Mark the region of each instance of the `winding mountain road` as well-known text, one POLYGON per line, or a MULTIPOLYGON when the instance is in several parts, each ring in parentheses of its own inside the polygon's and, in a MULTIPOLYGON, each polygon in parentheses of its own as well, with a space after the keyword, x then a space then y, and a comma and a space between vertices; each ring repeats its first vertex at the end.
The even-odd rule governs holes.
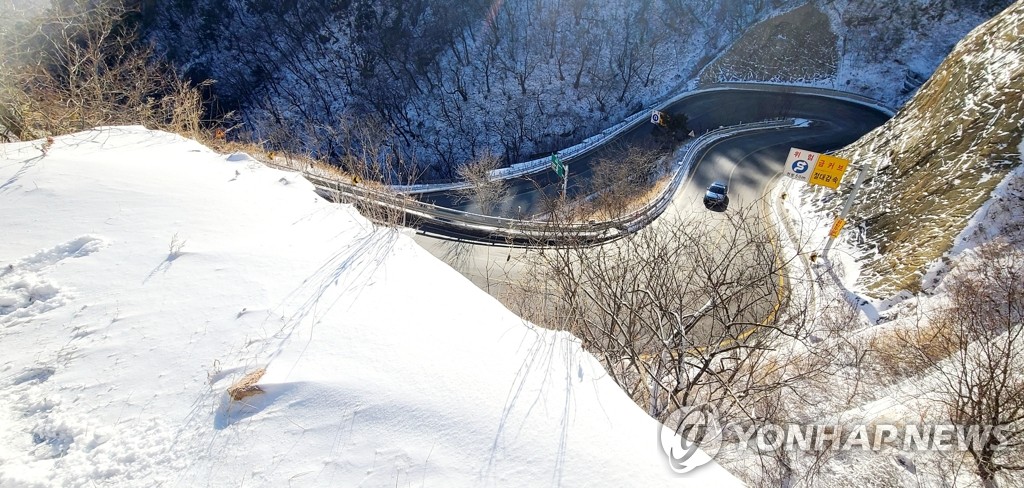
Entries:
MULTIPOLYGON (((789 147, 796 146, 819 152, 841 148, 885 122, 890 115, 864 103, 844 98, 839 92, 768 85, 758 86, 740 85, 703 90, 668 106, 663 111, 671 115, 685 114, 688 120, 688 128, 699 134, 719 127, 776 118, 792 118, 812 120, 811 127, 746 135, 717 143, 704 154, 694 173, 690 188, 704 188, 716 179, 725 179, 724 173, 734 182, 730 189, 747 201, 763 193, 763 187, 780 171, 789 147)), ((562 181, 550 169, 509 180, 509 197, 488 212, 482 212, 478 202, 466 199, 457 192, 445 191, 418 195, 420 200, 444 207, 508 218, 523 218, 543 212, 544 199, 559 194, 562 181)), ((599 148, 571 162, 568 192, 570 196, 585 189, 593 165, 605 155, 599 148)), ((622 134, 615 142, 622 144, 640 144, 651 139, 655 125, 644 122, 622 134)))
MULTIPOLYGON (((766 85, 762 86, 733 86, 704 90, 668 106, 664 111, 670 114, 686 114, 689 128, 698 133, 724 126, 780 117, 806 119, 812 122, 806 127, 743 134, 713 142, 699 153, 686 183, 679 188, 668 211, 701 211, 700 198, 707 186, 715 180, 729 182, 731 206, 735 208, 751 205, 766 194, 768 187, 782 171, 789 148, 793 146, 820 152, 838 149, 852 142, 887 120, 892 115, 869 103, 847 98, 844 94, 823 90, 766 85)), ((441 239, 420 234, 415 239, 431 253, 447 262, 492 295, 498 296, 505 288, 505 284, 519 280, 521 271, 515 264, 528 250, 502 248, 441 239)), ((544 195, 553 195, 560 191, 561 182, 551 170, 510 180, 511 196, 490 213, 494 215, 515 218, 540 212, 544 195)), ((601 157, 598 149, 576 160, 571 165, 569 193, 581 190, 594 162, 601 157)), ((466 211, 479 212, 478 203, 466 200, 452 192, 438 192, 419 196, 425 201, 466 211)), ((643 123, 622 134, 618 141, 629 144, 639 143, 652 136, 653 124, 643 123)))

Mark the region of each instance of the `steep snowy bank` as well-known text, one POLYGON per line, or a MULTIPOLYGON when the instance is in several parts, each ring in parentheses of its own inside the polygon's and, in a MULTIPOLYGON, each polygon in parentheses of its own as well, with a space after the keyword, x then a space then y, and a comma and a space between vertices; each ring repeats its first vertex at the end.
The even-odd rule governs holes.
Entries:
POLYGON ((657 439, 659 426, 629 400, 571 335, 539 329, 523 321, 397 231, 375 227, 350 208, 323 202, 300 176, 266 168, 243 155, 223 156, 178 136, 132 127, 102 128, 59 138, 51 145, 41 142, 0 145, 0 486, 86 485, 92 482, 128 486, 178 485, 431 486, 528 485, 603 486, 738 483, 715 464, 685 477, 672 474, 657 439), (255 395, 232 401, 225 390, 247 374, 266 368, 255 395))

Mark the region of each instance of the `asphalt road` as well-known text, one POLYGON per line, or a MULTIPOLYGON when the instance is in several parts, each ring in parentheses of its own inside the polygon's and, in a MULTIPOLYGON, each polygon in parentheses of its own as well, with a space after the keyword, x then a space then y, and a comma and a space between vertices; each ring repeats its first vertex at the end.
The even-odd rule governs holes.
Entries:
MULTIPOLYGON (((790 147, 795 146, 819 152, 841 148, 885 122, 889 116, 864 105, 830 97, 785 92, 773 86, 772 91, 739 88, 703 93, 680 101, 664 110, 671 116, 686 115, 688 128, 699 134, 719 127, 774 118, 801 118, 813 121, 812 127, 744 136, 719 142, 706 153, 697 167, 689 188, 703 189, 714 180, 730 180, 730 198, 749 201, 762 193, 765 185, 779 172, 790 147)), ((543 201, 561 192, 561 180, 550 170, 510 180, 510 196, 495 208, 483 213, 479 204, 455 192, 438 192, 419 195, 421 200, 445 207, 512 218, 524 218, 545 212, 543 201)), ((586 189, 592 165, 608 153, 598 149, 570 163, 569 196, 586 189)), ((622 135, 617 141, 623 144, 650 144, 653 136, 654 124, 644 123, 622 135)))

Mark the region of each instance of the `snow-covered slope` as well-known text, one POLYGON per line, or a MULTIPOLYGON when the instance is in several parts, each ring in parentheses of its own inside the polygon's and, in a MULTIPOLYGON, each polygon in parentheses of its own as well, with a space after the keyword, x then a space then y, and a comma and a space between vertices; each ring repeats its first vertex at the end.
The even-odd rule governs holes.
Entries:
POLYGON ((102 128, 58 138, 51 145, 41 141, 0 146, 0 481, 1 486, 325 486, 598 486, 733 485, 737 481, 713 463, 681 478, 671 472, 658 440, 658 425, 631 402, 571 335, 543 330, 524 322, 396 230, 375 227, 350 208, 321 201, 302 177, 267 168, 243 155, 221 156, 190 140, 137 127, 102 128), (263 367, 254 395, 232 401, 225 389, 263 367))
MULTIPOLYGON (((869 174, 845 234, 862 263, 861 286, 876 296, 885 298, 903 290, 920 291, 925 270, 953 245, 953 239, 964 229, 971 215, 979 209, 999 183, 1020 161, 1019 147, 1024 133, 1024 3, 1019 1, 966 36, 930 78, 892 120, 843 150, 840 155, 869 168, 869 174)), ((848 175, 840 192, 808 190, 809 203, 827 213, 838 211, 854 177, 848 175)))
POLYGON ((899 2, 880 0, 837 0, 826 2, 810 2, 754 25, 740 38, 702 71, 702 83, 731 82, 763 82, 806 85, 837 89, 874 98, 892 107, 902 106, 932 73, 957 42, 971 30, 1010 4, 1007 0, 965 1, 906 0, 899 2))

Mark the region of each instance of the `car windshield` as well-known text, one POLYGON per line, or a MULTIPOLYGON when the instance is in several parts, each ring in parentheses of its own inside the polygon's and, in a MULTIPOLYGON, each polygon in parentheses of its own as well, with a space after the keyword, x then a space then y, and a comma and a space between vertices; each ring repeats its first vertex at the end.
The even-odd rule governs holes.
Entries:
POLYGON ((720 194, 725 194, 726 192, 726 188, 724 185, 717 183, 710 185, 709 190, 710 192, 720 194))

